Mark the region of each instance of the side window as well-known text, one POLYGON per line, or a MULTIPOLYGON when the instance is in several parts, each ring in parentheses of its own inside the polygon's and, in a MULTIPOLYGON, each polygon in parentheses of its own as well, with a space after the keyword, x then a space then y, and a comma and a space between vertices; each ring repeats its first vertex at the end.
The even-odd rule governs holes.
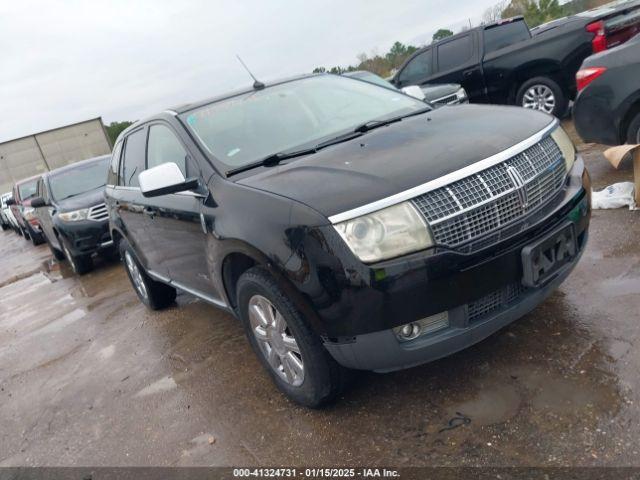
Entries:
POLYGON ((145 136, 146 128, 142 128, 129 135, 126 140, 122 162, 121 173, 121 177, 118 184, 122 186, 133 187, 139 187, 138 178, 139 173, 145 169, 145 136))
POLYGON ((151 168, 166 163, 171 162, 176 163, 186 178, 188 177, 187 173, 186 162, 187 153, 179 140, 170 128, 161 124, 157 124, 150 126, 147 150, 147 168, 151 168))
POLYGON ((118 185, 118 171, 121 152, 122 146, 122 142, 119 142, 113 149, 111 161, 107 175, 107 185, 118 185))
POLYGON ((410 85, 416 82, 420 82, 432 74, 432 70, 431 66, 432 60, 432 50, 430 49, 419 54, 410 61, 402 71, 399 76, 400 85, 405 86, 410 85))
POLYGON ((470 34, 454 39, 438 46, 438 69, 440 72, 445 71, 464 64, 471 58, 473 52, 472 49, 472 43, 470 34))

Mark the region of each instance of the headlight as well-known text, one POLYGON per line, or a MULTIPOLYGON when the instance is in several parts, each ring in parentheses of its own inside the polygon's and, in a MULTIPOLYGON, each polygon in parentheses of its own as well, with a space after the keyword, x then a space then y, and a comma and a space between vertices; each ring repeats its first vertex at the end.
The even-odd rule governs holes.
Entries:
POLYGON ((464 88, 462 87, 456 92, 456 96, 458 100, 462 100, 467 99, 467 94, 464 88))
POLYGON ((357 218, 336 224, 334 227, 355 255, 363 262, 374 262, 425 249, 433 244, 428 228, 423 218, 410 203, 405 202, 357 218))
POLYGON ((89 209, 81 209, 79 210, 61 213, 58 214, 58 217, 63 221, 68 222, 72 222, 76 221, 85 220, 87 217, 89 209))
POLYGON ((566 166, 567 172, 571 169, 575 160, 576 154, 575 148, 571 140, 562 127, 558 126, 551 134, 551 136, 558 146, 564 158, 566 166))
POLYGON ((35 213, 35 209, 31 207, 25 207, 22 213, 25 220, 29 221, 35 218, 34 213, 35 213))

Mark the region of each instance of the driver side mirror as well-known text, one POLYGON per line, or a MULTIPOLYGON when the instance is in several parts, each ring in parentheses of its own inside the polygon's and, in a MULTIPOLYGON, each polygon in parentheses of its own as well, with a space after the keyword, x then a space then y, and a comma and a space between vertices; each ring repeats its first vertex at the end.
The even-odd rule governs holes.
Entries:
POLYGON ((143 196, 148 197, 153 197, 190 190, 198 187, 198 182, 197 178, 192 178, 186 179, 177 164, 172 162, 168 162, 146 170, 140 173, 138 177, 139 185, 143 196))
POLYGON ((36 197, 32 199, 31 203, 31 207, 36 208, 44 207, 50 205, 41 197, 36 197))
POLYGON ((401 90, 406 94, 413 97, 418 99, 424 101, 426 97, 422 90, 419 86, 415 85, 410 85, 412 86, 407 86, 402 88, 401 90))
POLYGON ((5 205, 8 206, 15 205, 16 203, 14 199, 12 198, 10 198, 5 201, 5 205))

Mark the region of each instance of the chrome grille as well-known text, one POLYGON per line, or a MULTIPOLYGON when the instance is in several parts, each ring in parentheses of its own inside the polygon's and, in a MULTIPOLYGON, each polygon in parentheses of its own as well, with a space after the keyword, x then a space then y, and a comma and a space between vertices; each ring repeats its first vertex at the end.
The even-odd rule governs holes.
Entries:
POLYGON ((106 204, 102 203, 94 206, 90 208, 87 218, 90 220, 98 221, 102 221, 107 220, 109 216, 106 204))
POLYGON ((562 187, 567 173, 562 153, 552 137, 547 138, 505 161, 465 178, 412 199, 414 204, 427 220, 437 244, 451 247, 466 246, 461 250, 474 251, 484 247, 488 244, 517 233, 522 225, 519 221, 545 203, 549 202, 562 187), (491 242, 477 240, 491 234, 491 242))
POLYGON ((432 101, 431 103, 435 104, 436 105, 448 105, 458 103, 458 98, 456 94, 452 94, 432 101))
POLYGON ((495 291, 475 301, 468 304, 468 319, 469 323, 476 321, 486 315, 509 305, 519 298, 524 293, 525 289, 520 283, 514 283, 495 291))

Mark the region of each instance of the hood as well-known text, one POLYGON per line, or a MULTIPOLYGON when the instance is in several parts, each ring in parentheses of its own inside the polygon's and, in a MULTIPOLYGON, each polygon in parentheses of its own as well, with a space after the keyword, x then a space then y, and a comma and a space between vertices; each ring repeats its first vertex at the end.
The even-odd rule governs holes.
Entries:
POLYGON ((242 178, 237 183, 281 195, 306 204, 328 217, 376 201, 438 178, 496 154, 532 136, 554 121, 553 117, 542 113, 517 107, 498 107, 471 105, 463 105, 448 109, 440 109, 376 129, 356 139, 323 149, 317 153, 277 166, 250 171, 253 175, 242 178))
POLYGON ((419 86, 425 95, 427 101, 431 101, 436 100, 449 95, 455 94, 462 86, 458 84, 427 84, 419 86))
POLYGON ((84 208, 89 208, 98 204, 105 202, 104 195, 105 187, 99 187, 99 188, 85 192, 79 195, 68 198, 57 202, 58 210, 61 212, 72 211, 84 208))

